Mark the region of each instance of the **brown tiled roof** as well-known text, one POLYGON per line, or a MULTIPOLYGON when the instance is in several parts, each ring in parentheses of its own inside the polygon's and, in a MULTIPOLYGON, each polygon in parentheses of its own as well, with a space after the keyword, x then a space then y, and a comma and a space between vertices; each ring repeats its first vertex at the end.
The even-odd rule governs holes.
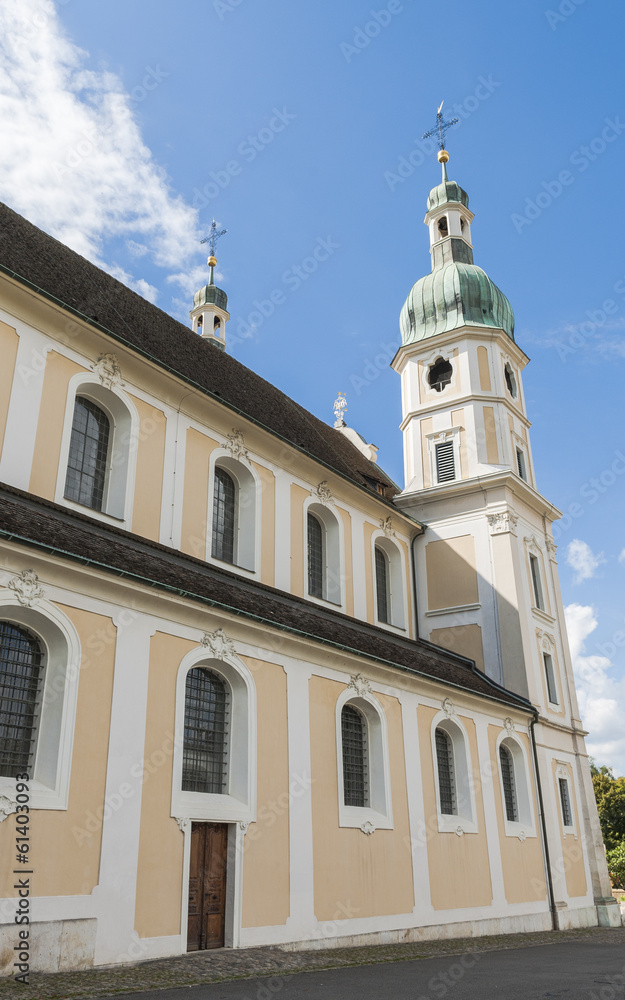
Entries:
POLYGON ((260 621, 269 626, 297 634, 418 674, 533 712, 526 699, 505 690, 476 668, 472 661, 422 641, 406 639, 278 590, 247 579, 169 548, 116 528, 14 488, 0 485, 0 538, 53 552, 60 558, 89 564, 107 574, 123 576, 164 591, 174 592, 206 605, 260 621))
POLYGON ((376 464, 371 462, 341 433, 317 418, 279 390, 229 355, 217 349, 179 322, 79 255, 33 225, 0 202, 0 270, 33 287, 89 322, 220 401, 258 423, 361 487, 377 492, 379 485, 389 499, 400 490, 376 464))

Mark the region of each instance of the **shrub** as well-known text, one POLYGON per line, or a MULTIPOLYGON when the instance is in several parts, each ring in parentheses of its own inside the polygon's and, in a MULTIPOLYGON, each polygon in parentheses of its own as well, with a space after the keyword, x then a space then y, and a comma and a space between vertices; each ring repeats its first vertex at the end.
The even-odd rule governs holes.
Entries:
POLYGON ((615 888, 625 888, 625 842, 606 852, 609 875, 615 888))

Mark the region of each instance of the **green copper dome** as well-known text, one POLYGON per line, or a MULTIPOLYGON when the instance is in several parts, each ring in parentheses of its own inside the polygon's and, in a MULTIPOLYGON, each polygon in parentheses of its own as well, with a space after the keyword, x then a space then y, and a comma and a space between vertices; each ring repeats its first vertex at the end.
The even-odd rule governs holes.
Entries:
POLYGON ((194 308, 207 304, 213 304, 227 312, 227 295, 224 291, 213 284, 209 283, 194 294, 194 308))
POLYGON ((400 327, 403 345, 415 342, 468 325, 503 329, 514 340, 514 313, 507 298, 479 266, 455 260, 438 267, 414 285, 403 307, 400 317, 400 327))
POLYGON ((456 182, 447 180, 446 176, 442 183, 432 189, 428 197, 427 207, 428 211, 438 208, 447 203, 459 203, 468 208, 469 204, 469 198, 467 193, 456 182))

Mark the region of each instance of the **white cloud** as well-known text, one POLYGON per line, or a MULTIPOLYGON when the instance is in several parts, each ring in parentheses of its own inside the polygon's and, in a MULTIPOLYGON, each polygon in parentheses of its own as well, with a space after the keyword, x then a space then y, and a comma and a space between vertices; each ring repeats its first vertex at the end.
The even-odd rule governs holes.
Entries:
POLYGON ((593 607, 572 604, 564 608, 581 716, 585 727, 589 733, 586 741, 589 753, 601 764, 613 766, 617 774, 625 774, 625 676, 618 679, 612 676, 614 669, 610 657, 602 654, 607 651, 611 653, 616 648, 612 642, 599 647, 599 653, 587 655, 585 645, 587 639, 596 628, 598 623, 593 607))
MULTIPOLYGON (((117 256, 126 254, 131 267, 142 267, 145 260, 174 273, 171 279, 189 290, 188 271, 198 264, 198 213, 171 190, 167 177, 143 141, 132 106, 151 92, 139 85, 128 93, 115 73, 86 69, 87 54, 67 39, 51 0, 4 0, 0 6, 0 119, 3 128, 0 149, 0 198, 37 225, 154 301, 158 290, 141 276, 130 275, 117 256)), ((146 67, 141 80, 148 79, 151 90, 167 85, 167 73, 158 66, 146 67)))
POLYGON ((606 562, 603 553, 594 555, 589 545, 580 539, 573 539, 567 548, 566 555, 566 563, 575 570, 576 574, 574 582, 579 583, 594 576, 598 566, 606 562))
POLYGON ((619 555, 618 560, 620 562, 625 562, 625 548, 624 548, 619 555))

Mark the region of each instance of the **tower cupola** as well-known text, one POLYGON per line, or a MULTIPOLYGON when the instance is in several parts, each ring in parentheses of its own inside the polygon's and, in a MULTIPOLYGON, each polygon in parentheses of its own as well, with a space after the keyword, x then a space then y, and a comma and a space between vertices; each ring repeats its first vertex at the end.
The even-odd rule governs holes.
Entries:
POLYGON ((212 343, 221 350, 225 350, 226 345, 225 332, 226 324, 230 317, 227 308, 227 293, 214 284, 214 271, 217 261, 215 250, 217 240, 227 232, 227 230, 218 231, 216 222, 213 218, 210 235, 200 242, 209 244, 210 252, 207 262, 209 269, 209 283, 194 294, 194 306, 190 313, 193 331, 199 334, 204 339, 212 343))

